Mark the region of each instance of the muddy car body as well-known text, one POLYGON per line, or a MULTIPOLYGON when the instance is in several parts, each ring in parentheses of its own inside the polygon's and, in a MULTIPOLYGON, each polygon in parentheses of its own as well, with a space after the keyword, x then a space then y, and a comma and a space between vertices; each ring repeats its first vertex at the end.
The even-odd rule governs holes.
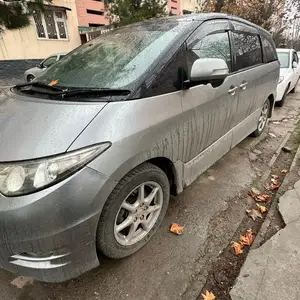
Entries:
POLYGON ((122 258, 135 252, 148 242, 161 223, 167 209, 170 193, 178 194, 210 166, 249 134, 261 135, 272 112, 279 74, 279 66, 273 41, 266 31, 244 20, 221 14, 200 14, 142 22, 112 31, 74 50, 44 72, 31 83, 13 88, 9 94, 2 96, 0 125, 0 266, 12 272, 48 282, 60 282, 77 276, 99 265, 100 253, 112 258, 122 258))

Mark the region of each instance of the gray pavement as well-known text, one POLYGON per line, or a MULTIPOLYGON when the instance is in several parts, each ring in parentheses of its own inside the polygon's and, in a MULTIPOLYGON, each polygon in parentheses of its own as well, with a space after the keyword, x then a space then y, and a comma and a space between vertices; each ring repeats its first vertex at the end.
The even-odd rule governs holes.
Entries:
POLYGON ((294 189, 287 191, 284 195, 280 197, 278 207, 283 219, 286 224, 285 228, 281 230, 263 245, 259 249, 251 250, 242 269, 235 285, 230 293, 232 300, 257 300, 261 299, 268 300, 299 300, 300 298, 300 201, 300 180, 294 184, 294 189))

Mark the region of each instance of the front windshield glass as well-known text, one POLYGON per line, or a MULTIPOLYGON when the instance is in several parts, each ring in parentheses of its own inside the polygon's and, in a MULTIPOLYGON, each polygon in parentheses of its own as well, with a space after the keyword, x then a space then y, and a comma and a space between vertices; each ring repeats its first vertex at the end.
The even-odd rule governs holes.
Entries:
POLYGON ((279 61, 280 63, 280 68, 289 68, 289 60, 290 62, 289 56, 289 52, 277 52, 279 61))
POLYGON ((39 76, 35 81, 45 83, 56 82, 57 86, 80 88, 97 88, 120 89, 128 86, 145 73, 154 61, 186 27, 187 23, 174 19, 176 20, 164 20, 139 23, 117 29, 97 38, 78 48, 51 67, 39 76))

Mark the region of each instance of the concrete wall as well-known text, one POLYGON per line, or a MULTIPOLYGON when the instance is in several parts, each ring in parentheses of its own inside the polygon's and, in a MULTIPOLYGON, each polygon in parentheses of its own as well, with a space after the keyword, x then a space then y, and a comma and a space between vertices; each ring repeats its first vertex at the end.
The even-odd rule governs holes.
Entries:
POLYGON ((77 12, 76 7, 75 0, 53 0, 52 3, 54 5, 67 7, 71 9, 71 11, 66 11, 67 18, 66 23, 67 23, 68 39, 66 40, 50 40, 38 39, 35 26, 33 19, 31 25, 21 30, 13 30, 5 31, 0 38, 0 60, 31 59, 42 59, 55 53, 64 52, 68 52, 79 46, 81 44, 80 37, 78 30, 77 12))
POLYGON ((99 24, 106 25, 110 22, 105 17, 105 13, 103 16, 99 15, 91 14, 87 13, 87 9, 92 10, 99 11, 103 11, 104 13, 104 3, 99 1, 91 0, 76 0, 76 4, 78 16, 78 22, 79 26, 89 26, 89 24, 99 24))

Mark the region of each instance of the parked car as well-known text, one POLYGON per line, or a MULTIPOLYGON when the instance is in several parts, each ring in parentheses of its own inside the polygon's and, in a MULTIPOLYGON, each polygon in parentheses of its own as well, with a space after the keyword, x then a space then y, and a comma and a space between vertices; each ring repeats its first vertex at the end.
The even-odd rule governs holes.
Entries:
POLYGON ((277 49, 278 58, 280 63, 280 77, 278 82, 277 93, 277 97, 276 104, 279 106, 283 106, 285 100, 288 93, 294 93, 299 79, 300 73, 300 68, 298 55, 294 49, 277 49))
POLYGON ((55 54, 50 56, 45 59, 35 67, 29 69, 25 71, 24 75, 25 77, 25 81, 30 82, 33 80, 44 71, 49 67, 66 55, 66 53, 58 53, 60 54, 55 54))
POLYGON ((273 40, 267 31, 242 19, 221 14, 198 14, 147 21, 119 28, 81 46, 44 72, 33 82, 14 87, 6 100, 0 102, 2 110, 0 136, 0 264, 2 268, 46 282, 60 282, 77 276, 99 265, 100 255, 116 259, 132 255, 147 243, 160 226, 168 207, 170 193, 177 195, 227 152, 250 134, 257 137, 262 133, 273 110, 279 73, 279 64, 273 40))

